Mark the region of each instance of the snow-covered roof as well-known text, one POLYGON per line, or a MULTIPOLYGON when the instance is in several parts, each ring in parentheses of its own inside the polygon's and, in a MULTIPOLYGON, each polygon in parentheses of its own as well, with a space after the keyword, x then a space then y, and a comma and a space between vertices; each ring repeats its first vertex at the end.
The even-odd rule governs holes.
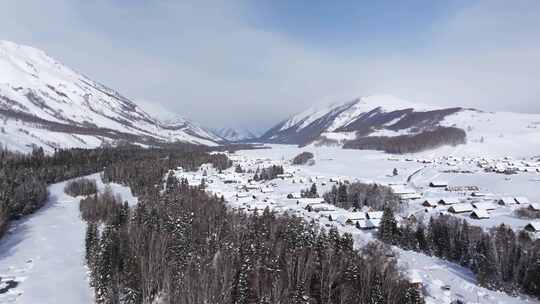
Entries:
POLYGON ((368 228, 378 228, 380 226, 381 220, 382 219, 372 218, 374 219, 371 218, 366 221, 368 228))
POLYGON ((435 181, 430 182, 430 186, 435 187, 445 187, 449 184, 447 182, 435 180, 435 181))
POLYGON ((411 200, 418 199, 422 198, 422 194, 418 193, 410 193, 408 194, 404 194, 400 195, 400 198, 403 200, 411 200))
POLYGON ((539 232, 540 230, 540 221, 533 221, 535 222, 531 222, 525 226, 525 229, 535 231, 535 232, 539 232))
POLYGON ((300 198, 302 199, 298 199, 298 203, 304 208, 308 206, 307 205, 315 204, 319 204, 324 202, 324 199, 320 198, 300 198))
POLYGON ((294 193, 290 193, 286 196, 290 196, 292 198, 297 198, 295 199, 301 198, 301 194, 296 192, 294 193))
POLYGON ((516 203, 521 204, 529 204, 529 202, 528 198, 524 197, 516 197, 515 199, 516 203))
POLYGON ((510 197, 503 197, 498 200, 498 202, 499 204, 504 205, 511 205, 516 204, 516 202, 514 198, 510 197))
POLYGON ((529 208, 536 211, 540 211, 540 203, 530 203, 529 208))
POLYGON ((469 203, 462 203, 458 204, 455 204, 451 206, 448 210, 451 212, 457 213, 468 212, 473 211, 473 206, 469 203))
POLYGON ((449 205, 458 204, 462 201, 459 198, 455 197, 449 197, 447 198, 443 198, 439 200, 439 203, 446 205, 449 205))
POLYGON ((339 215, 337 218, 337 221, 342 224, 344 225, 348 223, 348 222, 352 222, 352 224, 355 224, 357 221, 366 219, 366 214, 363 212, 350 212, 348 213, 339 215))
POLYGON ((394 193, 399 195, 406 194, 414 194, 418 193, 414 189, 406 187, 402 185, 394 185, 390 186, 394 193))
POLYGON ((474 208, 479 209, 489 210, 493 210, 497 208, 497 206, 491 202, 476 202, 474 203, 473 204, 474 208))
POLYGON ((312 209, 314 211, 335 211, 336 209, 337 208, 333 205, 325 203, 322 203, 318 204, 313 204, 309 205, 312 209))
POLYGON ((476 209, 472 212, 471 216, 475 215, 474 216, 479 219, 486 219, 490 218, 490 215, 488 211, 484 209, 476 209))
POLYGON ((426 198, 425 200, 424 198, 423 205, 425 206, 429 206, 434 207, 438 205, 438 202, 442 199, 436 198, 426 198))
POLYGON ((367 218, 370 219, 381 219, 383 215, 383 211, 374 211, 372 212, 367 212, 366 215, 367 213, 367 218))

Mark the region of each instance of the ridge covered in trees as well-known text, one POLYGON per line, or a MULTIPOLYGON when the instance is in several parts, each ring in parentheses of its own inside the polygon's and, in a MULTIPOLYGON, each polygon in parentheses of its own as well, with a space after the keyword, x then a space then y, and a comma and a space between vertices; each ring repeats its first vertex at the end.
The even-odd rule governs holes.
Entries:
MULTIPOLYGON (((149 156, 161 162, 168 162, 168 165, 180 164, 187 168, 194 168, 204 161, 211 159, 223 159, 220 153, 215 156, 205 153, 209 148, 187 144, 178 144, 163 148, 143 148, 135 146, 107 147, 92 149, 79 149, 59 150, 51 155, 46 155, 41 148, 34 149, 31 154, 23 154, 10 152, 4 149, 0 149, 0 236, 5 232, 10 221, 32 213, 45 204, 48 195, 47 190, 48 185, 54 183, 99 172, 105 168, 128 159, 139 159, 149 156), (181 155, 182 161, 175 162, 175 155, 181 155)), ((150 172, 137 172, 144 176, 150 172)), ((134 190, 138 189, 135 185, 134 190)))
POLYGON ((453 127, 436 127, 438 128, 412 135, 403 135, 390 137, 386 136, 368 136, 359 138, 345 142, 343 148, 348 149, 371 150, 378 150, 396 154, 414 153, 436 148, 446 145, 455 146, 466 143, 466 132, 461 129, 453 127))

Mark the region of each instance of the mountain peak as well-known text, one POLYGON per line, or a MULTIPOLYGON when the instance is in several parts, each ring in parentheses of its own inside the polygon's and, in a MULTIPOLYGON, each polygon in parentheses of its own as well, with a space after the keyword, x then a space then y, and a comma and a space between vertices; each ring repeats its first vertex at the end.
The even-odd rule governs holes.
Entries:
POLYGON ((72 70, 36 48, 20 45, 7 41, 0 41, 0 116, 5 122, 0 135, 0 142, 19 150, 29 150, 31 145, 43 146, 50 151, 56 148, 81 147, 95 147, 104 143, 125 140, 132 143, 153 144, 178 141, 206 145, 216 145, 216 137, 202 128, 182 118, 175 121, 177 128, 168 127, 147 113, 134 102, 119 93, 72 70), (21 139, 15 144, 9 137, 21 139))
POLYGON ((214 133, 224 139, 232 142, 250 140, 258 138, 258 135, 251 131, 247 129, 243 128, 237 128, 239 129, 231 128, 227 128, 217 129, 213 130, 214 133))

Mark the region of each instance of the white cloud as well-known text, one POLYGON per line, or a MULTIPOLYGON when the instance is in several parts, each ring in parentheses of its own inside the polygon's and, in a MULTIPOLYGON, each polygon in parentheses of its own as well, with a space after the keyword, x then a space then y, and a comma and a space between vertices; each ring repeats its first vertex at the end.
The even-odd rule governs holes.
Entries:
POLYGON ((540 36, 540 5, 535 1, 501 2, 481 1, 452 13, 431 28, 432 36, 426 47, 404 53, 397 50, 391 55, 363 57, 361 49, 356 56, 340 56, 328 47, 319 49, 306 45, 284 33, 277 33, 254 27, 247 21, 256 14, 240 1, 147 1, 121 5, 108 1, 74 1, 50 0, 45 7, 40 0, 12 0, 2 4, 0 12, 0 27, 8 39, 42 48, 58 59, 129 96, 145 100, 143 107, 153 112, 175 112, 211 127, 230 126, 248 126, 259 129, 268 127, 295 112, 322 101, 337 101, 373 93, 386 93, 427 103, 455 106, 479 107, 484 109, 540 112, 540 45, 536 37, 540 36))

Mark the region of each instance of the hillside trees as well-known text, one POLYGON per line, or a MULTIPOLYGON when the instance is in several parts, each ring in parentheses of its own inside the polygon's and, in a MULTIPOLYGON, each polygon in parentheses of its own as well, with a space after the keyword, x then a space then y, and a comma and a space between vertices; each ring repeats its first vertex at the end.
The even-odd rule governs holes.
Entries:
POLYGON ((381 136, 377 136, 361 137, 354 140, 346 141, 344 145, 344 149, 374 150, 378 150, 396 154, 415 153, 435 148, 446 145, 455 146, 466 143, 466 132, 461 129, 453 127, 437 127, 435 129, 412 135, 403 135, 391 137, 381 136))
POLYGON ((90 179, 85 178, 81 178, 74 180, 67 183, 64 190, 64 192, 72 196, 85 196, 97 193, 97 188, 96 181, 90 179))
MULTIPOLYGON (((157 176, 163 177, 162 167, 172 168, 176 165, 181 165, 188 170, 196 168, 202 163, 209 162, 213 164, 218 168, 228 168, 231 164, 230 160, 222 154, 207 154, 207 148, 186 144, 185 145, 178 144, 167 148, 151 149, 145 149, 133 146, 111 147, 106 147, 94 149, 79 149, 59 150, 51 155, 45 155, 42 149, 37 148, 30 154, 13 153, 0 148, 0 233, 5 230, 9 221, 32 213, 45 204, 47 197, 47 185, 54 183, 102 171, 107 166, 106 178, 113 179, 116 173, 113 165, 130 159, 143 160, 154 162, 156 169, 150 172, 157 176)), ((133 188, 135 192, 139 187, 134 183, 133 188)), ((146 172, 137 172, 144 176, 146 172)))
MULTIPOLYGON (((409 296, 411 285, 399 271, 395 260, 388 257, 387 247, 372 243, 359 252, 354 250, 351 235, 341 235, 335 230, 323 230, 317 225, 296 217, 275 215, 268 209, 258 216, 229 212, 222 199, 208 194, 197 187, 190 187, 185 180, 167 179, 164 191, 155 191, 156 181, 150 175, 142 179, 127 172, 135 166, 129 161, 117 165, 116 172, 126 172, 122 176, 114 175, 126 184, 141 184, 139 203, 123 221, 110 222, 105 212, 98 212, 97 222, 105 223, 105 229, 98 238, 99 246, 90 245, 86 248, 98 248, 96 253, 90 254, 96 262, 89 263, 96 288, 96 298, 102 303, 118 303, 118 298, 125 303, 152 303, 158 299, 164 303, 365 303, 417 303, 409 296)), ((107 208, 102 204, 98 204, 99 208, 107 208)), ((94 228, 88 228, 93 236, 94 228)))
POLYGON ((405 249, 418 251, 454 262, 471 269, 476 275, 479 285, 494 290, 501 290, 511 294, 522 292, 540 298, 540 290, 538 282, 540 275, 539 259, 540 251, 540 240, 531 240, 525 232, 515 233, 510 227, 503 224, 486 232, 479 227, 470 226, 466 220, 460 220, 451 216, 440 216, 430 218, 427 228, 421 223, 414 225, 409 222, 402 223, 399 228, 394 225, 395 221, 389 212, 385 210, 378 236, 384 242, 397 245, 405 249))

